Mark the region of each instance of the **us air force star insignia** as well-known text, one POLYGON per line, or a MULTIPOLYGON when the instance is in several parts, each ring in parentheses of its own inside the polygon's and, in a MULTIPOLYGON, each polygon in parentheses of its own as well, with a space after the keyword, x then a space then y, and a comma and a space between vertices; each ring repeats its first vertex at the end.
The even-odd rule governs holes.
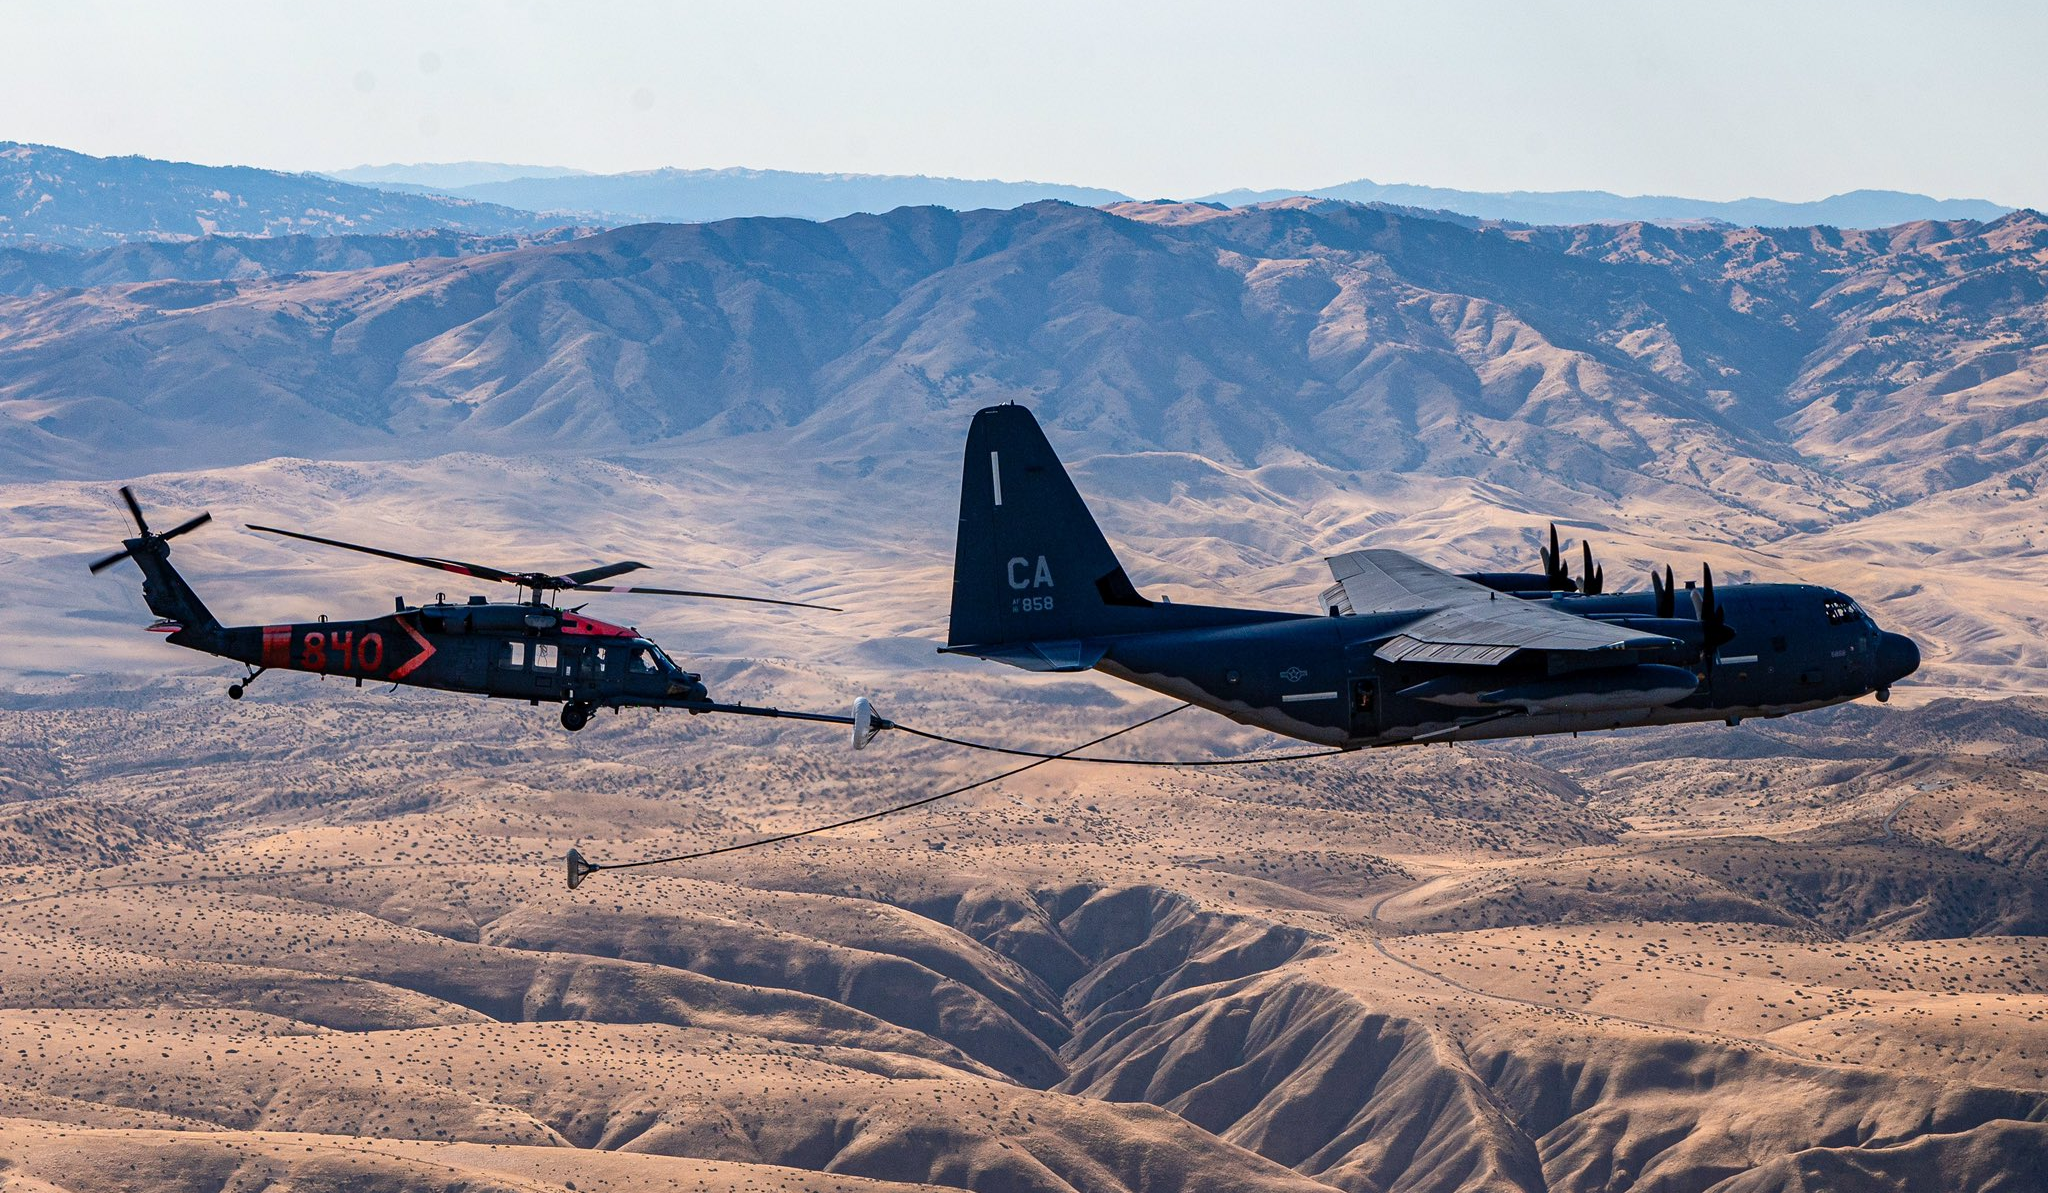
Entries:
POLYGON ((1279 673, 1280 678, 1289 682, 1299 682, 1308 676, 1308 671, 1299 666, 1292 666, 1279 673))

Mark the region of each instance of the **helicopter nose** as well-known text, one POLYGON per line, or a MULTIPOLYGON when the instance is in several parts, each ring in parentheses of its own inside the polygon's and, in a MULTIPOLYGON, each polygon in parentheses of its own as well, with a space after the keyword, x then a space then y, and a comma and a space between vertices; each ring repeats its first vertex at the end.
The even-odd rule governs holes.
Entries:
POLYGON ((1876 659, 1879 688, 1887 687, 1913 673, 1918 668, 1921 658, 1917 645, 1910 637, 1896 633, 1886 632, 1881 634, 1877 648, 1876 659))

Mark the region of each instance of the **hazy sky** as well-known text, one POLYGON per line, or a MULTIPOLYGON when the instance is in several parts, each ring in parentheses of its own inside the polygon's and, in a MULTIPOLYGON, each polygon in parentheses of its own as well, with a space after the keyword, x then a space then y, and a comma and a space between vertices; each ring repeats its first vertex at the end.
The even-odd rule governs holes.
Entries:
POLYGON ((1103 185, 1144 197, 1191 195, 1235 187, 1313 186, 1358 178, 1482 189, 1601 189, 1722 199, 1757 195, 1802 200, 1864 186, 2048 207, 2048 5, 2037 3, 1456 3, 970 3, 411 2, 150 4, 0 0, 8 54, 0 79, 0 137, 86 150, 293 169, 472 159, 616 169, 731 166, 1032 179, 1103 185))

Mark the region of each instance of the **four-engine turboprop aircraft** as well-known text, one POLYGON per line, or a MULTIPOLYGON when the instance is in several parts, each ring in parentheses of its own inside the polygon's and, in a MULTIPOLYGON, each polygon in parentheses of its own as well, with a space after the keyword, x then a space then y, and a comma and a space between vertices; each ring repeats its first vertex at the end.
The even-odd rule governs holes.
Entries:
POLYGON ((1708 570, 1700 587, 1677 591, 1663 578, 1649 592, 1558 595, 1555 538, 1536 588, 1521 574, 1456 576, 1396 550, 1362 550, 1329 558, 1335 580, 1316 614, 1186 605, 1144 598, 1122 568, 1030 411, 1018 405, 982 409, 972 421, 965 454, 948 651, 1038 671, 1097 670, 1282 735, 1343 747, 1387 746, 1775 716, 1877 695, 1918 668, 1919 652, 1911 638, 1881 630, 1851 598, 1829 588, 1789 584, 1714 585, 1708 570))

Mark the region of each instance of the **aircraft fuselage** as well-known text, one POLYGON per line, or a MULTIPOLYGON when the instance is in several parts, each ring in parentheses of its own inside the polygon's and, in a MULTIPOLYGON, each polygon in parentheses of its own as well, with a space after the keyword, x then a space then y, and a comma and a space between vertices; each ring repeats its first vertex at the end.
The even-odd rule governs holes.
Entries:
MULTIPOLYGON (((1475 667, 1383 659, 1378 651, 1423 613, 1394 612, 1324 617, 1275 612, 1258 622, 1117 636, 1094 644, 1103 649, 1095 669, 1254 726, 1305 740, 1352 748, 1548 734, 1775 716, 1827 706, 1881 691, 1916 667, 1919 653, 1908 638, 1884 632, 1849 598, 1829 588, 1792 584, 1725 585, 1718 596, 1733 635, 1706 662, 1697 646, 1572 661, 1561 667, 1553 657, 1475 667)), ((1559 595, 1546 603, 1576 615, 1635 623, 1655 619, 1655 598, 1646 592, 1596 596, 1559 595)), ((1177 612, 1199 616, 1197 606, 1177 606, 1177 612)))

